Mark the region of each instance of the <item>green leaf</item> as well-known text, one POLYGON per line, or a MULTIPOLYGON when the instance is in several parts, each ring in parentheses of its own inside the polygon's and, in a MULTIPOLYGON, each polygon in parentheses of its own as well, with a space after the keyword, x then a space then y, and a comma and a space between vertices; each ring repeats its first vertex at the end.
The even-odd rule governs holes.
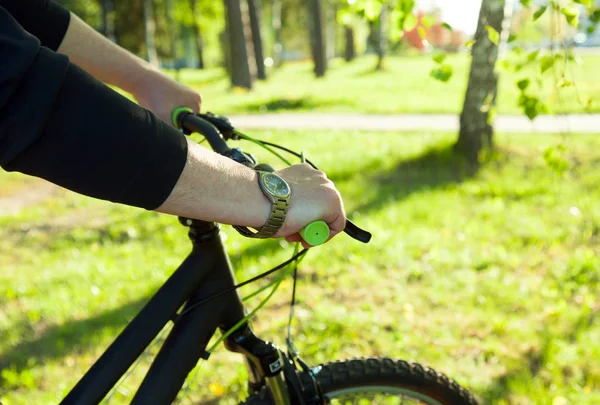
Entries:
POLYGON ((364 14, 367 20, 372 21, 373 21, 378 18, 381 11, 381 4, 379 1, 375 0, 365 0, 363 6, 364 14))
POLYGON ((418 22, 418 21, 414 14, 408 14, 404 20, 402 25, 404 30, 407 31, 411 31, 417 26, 418 22))
POLYGON ((520 0, 521 5, 522 5, 528 9, 531 4, 532 0, 520 0))
POLYGON ((535 21, 541 17, 545 12, 548 6, 546 5, 542 5, 544 6, 539 7, 533 15, 533 21, 535 21))
POLYGON ((541 58, 540 63, 541 73, 543 74, 554 66, 555 58, 551 55, 545 55, 541 58))
POLYGON ((472 48, 476 41, 474 40, 476 39, 472 39, 467 41, 466 41, 464 45, 467 49, 468 49, 472 48))
POLYGON ((563 7, 560 9, 561 13, 566 17, 567 23, 573 27, 577 27, 579 23, 579 10, 575 7, 563 7))
POLYGON ((352 22, 352 18, 354 14, 350 9, 344 9, 337 12, 337 22, 342 25, 348 25, 352 22))
POLYGON ((445 22, 440 25, 445 29, 449 31, 453 31, 453 29, 451 25, 445 22))
POLYGON ((558 81, 558 86, 562 88, 564 88, 569 87, 573 85, 573 83, 572 81, 568 79, 563 75, 558 81))
POLYGON ((547 165, 553 170, 561 174, 569 169, 569 162, 566 156, 566 149, 564 145, 560 145, 549 146, 544 152, 544 159, 547 165))
POLYGON ((538 50, 533 51, 528 54, 527 57, 527 63, 529 63, 534 62, 537 58, 540 52, 539 48, 538 50))
POLYGON ((433 69, 430 74, 430 76, 437 80, 444 82, 448 82, 451 77, 452 77, 453 71, 451 66, 447 64, 441 64, 433 69))
POLYGON ((433 58, 434 62, 438 63, 439 64, 443 63, 446 58, 446 53, 442 52, 436 52, 435 54, 434 52, 433 58))
POLYGON ((427 38, 427 34, 425 28, 421 26, 418 26, 417 29, 417 31, 421 39, 425 39, 427 38))
POLYGON ((492 43, 497 46, 499 42, 499 34, 497 30, 496 30, 492 27, 488 25, 486 25, 485 28, 487 30, 489 38, 492 43))
POLYGON ((517 87, 522 91, 526 90, 528 87, 530 83, 530 79, 526 78, 524 79, 518 80, 516 83, 517 87))
POLYGON ((517 38, 517 36, 515 34, 511 33, 508 38, 507 43, 511 43, 515 41, 517 38))
POLYGON ((421 23, 424 27, 429 28, 430 28, 435 24, 436 20, 432 15, 427 15, 423 17, 421 23))

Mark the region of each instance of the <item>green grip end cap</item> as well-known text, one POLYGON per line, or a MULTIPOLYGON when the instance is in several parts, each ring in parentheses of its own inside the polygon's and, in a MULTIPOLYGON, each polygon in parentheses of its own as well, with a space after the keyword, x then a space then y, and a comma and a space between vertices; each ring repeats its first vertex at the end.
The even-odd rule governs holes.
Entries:
POLYGON ((326 222, 321 220, 310 223, 304 229, 299 232, 302 237, 309 245, 314 246, 320 245, 326 242, 330 235, 330 230, 326 222))
POLYGON ((177 119, 180 113, 185 112, 191 113, 194 111, 193 110, 187 107, 176 107, 172 112, 171 119, 172 117, 172 124, 176 127, 178 127, 179 123, 178 124, 177 119))

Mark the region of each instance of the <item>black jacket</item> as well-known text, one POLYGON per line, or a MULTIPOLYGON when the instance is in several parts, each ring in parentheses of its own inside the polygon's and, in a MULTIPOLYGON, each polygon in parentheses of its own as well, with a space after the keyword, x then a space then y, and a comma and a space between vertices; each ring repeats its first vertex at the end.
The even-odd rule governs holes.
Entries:
POLYGON ((148 111, 129 101, 70 62, 67 57, 56 52, 66 32, 70 19, 69 12, 51 0, 0 0, 0 164, 6 171, 16 171, 43 178, 77 192, 102 199, 152 209, 161 205, 170 193, 180 175, 186 161, 187 147, 183 135, 148 111))

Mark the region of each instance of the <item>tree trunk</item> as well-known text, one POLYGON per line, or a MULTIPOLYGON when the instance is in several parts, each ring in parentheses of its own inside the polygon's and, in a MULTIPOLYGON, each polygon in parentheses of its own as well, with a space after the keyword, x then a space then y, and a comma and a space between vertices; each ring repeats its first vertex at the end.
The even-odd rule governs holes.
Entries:
POLYGON ((193 21, 192 28, 194 33, 198 62, 198 68, 201 69, 205 68, 203 53, 203 44, 201 32, 199 26, 197 19, 198 19, 197 8, 196 0, 190 0, 190 6, 193 17, 193 21))
POLYGON ((280 67, 282 62, 281 54, 283 50, 282 37, 282 0, 272 0, 272 25, 274 38, 273 51, 274 67, 280 67))
POLYGON ((330 5, 327 1, 325 5, 326 9, 326 20, 325 24, 326 38, 326 51, 327 59, 330 60, 334 59, 336 55, 336 41, 337 19, 338 6, 335 3, 330 5))
POLYGON ((260 0, 248 0, 248 12, 250 19, 251 33, 254 51, 254 55, 256 66, 257 78, 264 81, 267 77, 264 62, 264 57, 260 21, 260 0))
POLYGON ((375 37, 375 48, 377 56, 377 61, 376 70, 382 70, 384 58, 387 51, 387 15, 387 7, 383 4, 382 4, 380 13, 377 22, 376 20, 375 37))
POLYGON ((148 60, 150 63, 156 66, 159 66, 159 60, 156 46, 155 37, 155 29, 156 29, 153 12, 153 4, 152 0, 144 0, 143 4, 144 8, 144 14, 145 36, 146 48, 148 60))
POLYGON ((102 24, 100 28, 100 32, 106 37, 112 41, 116 42, 115 32, 114 15, 114 5, 113 0, 100 0, 101 14, 101 18, 102 24))
POLYGON ((230 69, 231 83, 232 87, 240 87, 250 89, 252 88, 252 80, 246 47, 240 0, 224 0, 226 12, 226 20, 228 37, 226 42, 228 43, 228 51, 230 58, 230 69))
POLYGON ((345 48, 344 57, 347 62, 351 61, 355 58, 356 54, 354 31, 353 27, 349 25, 344 25, 345 41, 345 48))
POLYGON ((316 77, 323 77, 325 74, 327 66, 325 39, 323 27, 323 12, 320 0, 309 0, 309 5, 311 36, 311 45, 314 64, 314 70, 316 77))
POLYGON ((173 66, 177 69, 175 66, 177 62, 176 60, 177 56, 176 48, 177 44, 177 35, 174 23, 173 22, 171 11, 173 7, 173 0, 165 0, 165 19, 167 27, 166 28, 169 38, 169 57, 173 66))
POLYGON ((464 102, 463 110, 460 117, 460 130, 455 149, 466 157, 469 162, 476 165, 479 161, 479 154, 483 148, 492 148, 493 128, 489 119, 490 109, 494 101, 497 88, 498 78, 494 70, 498 55, 498 45, 490 40, 486 26, 493 27, 501 36, 505 7, 505 0, 482 0, 482 4, 472 52, 472 61, 468 84, 464 102))
POLYGON ((257 80, 257 65, 253 41, 252 32, 249 9, 247 1, 240 1, 240 5, 242 16, 243 27, 243 31, 245 42, 245 46, 247 53, 248 62, 252 81, 257 80))

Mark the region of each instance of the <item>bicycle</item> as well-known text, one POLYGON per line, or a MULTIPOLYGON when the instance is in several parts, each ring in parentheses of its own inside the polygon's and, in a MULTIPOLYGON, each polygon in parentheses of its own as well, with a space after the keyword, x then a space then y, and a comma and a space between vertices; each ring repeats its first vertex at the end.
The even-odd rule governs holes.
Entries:
MULTIPOLYGON (((188 227, 193 249, 189 255, 60 403, 64 405, 88 405, 100 403, 168 322, 173 322, 173 327, 149 369, 131 403, 166 405, 175 400, 188 375, 200 359, 208 359, 210 352, 206 347, 218 328, 223 334, 221 338, 228 350, 243 355, 248 371, 249 396, 242 404, 308 405, 345 403, 351 399, 354 403, 404 403, 408 400, 429 405, 473 405, 478 403, 473 395, 445 375, 416 363, 386 358, 375 358, 340 361, 309 367, 301 358, 289 338, 287 353, 270 343, 260 339, 253 332, 236 289, 262 276, 236 284, 226 250, 219 234, 220 226, 215 223, 179 217, 180 223, 188 227)), ((258 163, 254 157, 238 148, 229 148, 227 140, 245 138, 271 148, 278 148, 299 156, 303 156, 278 145, 255 140, 234 129, 227 118, 210 114, 195 114, 185 109, 176 109, 173 114, 174 123, 187 135, 197 133, 202 134, 214 151, 256 169, 271 170, 270 166, 258 163)), ((345 232, 353 238, 366 243, 372 236, 348 220, 345 232)), ((270 274, 301 259, 307 250, 303 249, 285 262, 262 275, 270 274)))

